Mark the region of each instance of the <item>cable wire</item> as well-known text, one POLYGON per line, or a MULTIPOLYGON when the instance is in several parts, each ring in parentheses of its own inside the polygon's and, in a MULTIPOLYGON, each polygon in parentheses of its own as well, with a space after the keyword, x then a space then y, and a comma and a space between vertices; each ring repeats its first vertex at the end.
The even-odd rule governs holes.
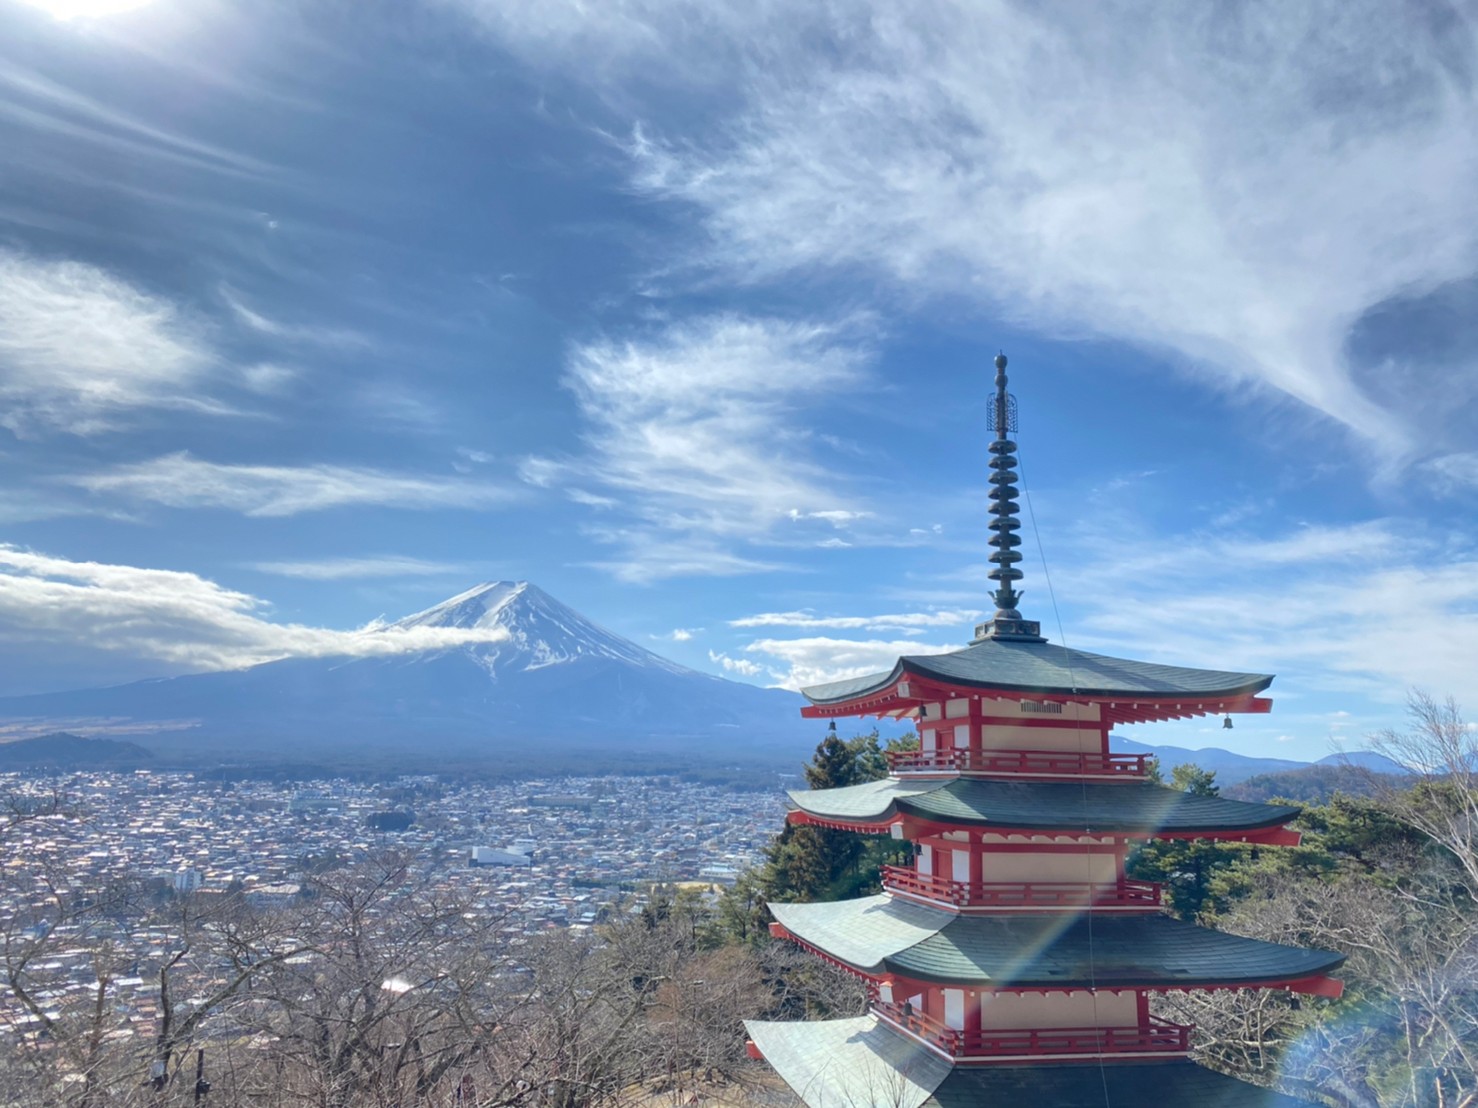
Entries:
MULTIPOLYGON (((1040 531, 1038 527, 1021 457, 1018 452, 1017 463, 1029 517, 1036 542, 1052 609, 1069 674, 1070 688, 1075 698, 1079 695, 1075 672, 1049 570, 1040 531)), ((1091 860, 1093 856, 1089 843, 1088 890, 1086 913, 1089 976, 1094 1025, 1100 1031, 1096 969, 1096 956, 1094 922, 1095 916, 1091 860)), ((1100 1049, 1097 1060, 1105 1108, 1113 1108, 1107 1081, 1105 1060, 1100 1049)), ((1087 779, 1080 774, 1079 781, 1085 832, 1091 833, 1088 817, 1087 779)))

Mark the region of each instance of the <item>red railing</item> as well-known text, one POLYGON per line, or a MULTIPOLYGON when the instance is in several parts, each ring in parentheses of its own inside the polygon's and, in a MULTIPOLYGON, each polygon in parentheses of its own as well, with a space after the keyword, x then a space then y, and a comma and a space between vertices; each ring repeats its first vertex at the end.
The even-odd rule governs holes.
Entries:
POLYGON ((1146 776, 1149 755, 1129 753, 1030 751, 977 751, 947 747, 934 750, 891 751, 886 753, 889 768, 896 773, 927 773, 960 772, 1025 774, 1043 776, 1098 776, 1136 778, 1146 776))
POLYGON ((934 875, 922 874, 912 867, 884 865, 882 869, 883 886, 890 891, 912 895, 962 908, 1079 909, 1088 906, 1158 910, 1162 903, 1162 887, 1156 883, 1127 880, 1103 883, 1039 882, 960 882, 934 875))
POLYGON ((978 1032, 953 1029, 905 1005, 875 999, 871 1006, 876 1015, 956 1058, 989 1058, 1031 1056, 1154 1054, 1184 1054, 1189 1052, 1193 1026, 1173 1024, 1152 1019, 1147 1026, 1093 1028, 985 1029, 978 1032))

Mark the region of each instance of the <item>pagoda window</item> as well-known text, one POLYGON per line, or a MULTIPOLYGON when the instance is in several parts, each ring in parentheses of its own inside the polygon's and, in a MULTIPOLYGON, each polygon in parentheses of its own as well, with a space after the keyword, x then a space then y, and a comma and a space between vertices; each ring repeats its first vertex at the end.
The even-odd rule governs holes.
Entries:
POLYGON ((964 851, 951 851, 952 865, 952 880, 961 883, 967 883, 971 880, 970 865, 971 860, 969 852, 964 851))
POLYGON ((968 716, 970 712, 970 702, 966 698, 948 700, 945 705, 945 718, 959 718, 968 716))
POLYGON ((963 990, 956 988, 947 988, 943 990, 944 1006, 944 1022, 947 1027, 956 1030, 965 1030, 965 999, 963 990))
POLYGON ((921 875, 933 875, 934 848, 928 845, 921 845, 918 849, 917 870, 921 875))
POLYGON ((1024 700, 1019 703, 1022 714, 1042 714, 1059 715, 1063 714, 1064 705, 1060 702, 1024 700))
POLYGON ((954 728, 954 746, 958 749, 966 749, 970 744, 970 725, 968 724, 957 724, 954 728))

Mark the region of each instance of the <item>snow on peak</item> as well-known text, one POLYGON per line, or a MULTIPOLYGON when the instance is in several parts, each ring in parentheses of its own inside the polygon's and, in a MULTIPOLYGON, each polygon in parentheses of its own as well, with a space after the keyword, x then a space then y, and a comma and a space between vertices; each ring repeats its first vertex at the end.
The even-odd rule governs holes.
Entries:
POLYGON ((688 672, 680 666, 602 628, 527 581, 484 583, 390 625, 397 628, 432 627, 487 630, 498 627, 508 633, 507 641, 463 647, 492 670, 511 668, 530 670, 586 658, 610 658, 645 667, 663 668, 675 672, 688 672))
POLYGON ((392 625, 398 627, 438 627, 468 629, 479 629, 506 625, 499 615, 527 592, 531 591, 548 600, 547 595, 525 581, 513 582, 498 581, 483 583, 436 605, 397 621, 392 625))

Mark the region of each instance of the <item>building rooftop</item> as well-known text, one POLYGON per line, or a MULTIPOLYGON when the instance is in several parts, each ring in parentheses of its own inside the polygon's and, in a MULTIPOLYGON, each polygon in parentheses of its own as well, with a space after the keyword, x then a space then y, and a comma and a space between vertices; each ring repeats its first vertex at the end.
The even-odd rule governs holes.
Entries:
POLYGON ((1200 700, 1226 699, 1249 696, 1269 687, 1272 675, 1199 669, 1109 657, 1046 642, 988 639, 946 654, 901 656, 891 671, 804 688, 800 691, 815 705, 835 704, 877 694, 910 675, 954 685, 983 689, 1092 697, 1185 697, 1200 700))
POLYGON ((1195 795, 1147 782, 1082 783, 1025 782, 999 779, 949 778, 910 781, 891 778, 835 789, 789 791, 789 797, 800 811, 822 819, 856 823, 884 822, 900 814, 951 824, 1007 829, 1155 835, 1253 831, 1280 827, 1297 816, 1298 808, 1195 795))
POLYGON ((1346 961, 1343 954, 1281 945, 1232 935, 1162 916, 1063 916, 1059 914, 961 915, 880 895, 841 902, 769 905, 778 923, 793 937, 860 971, 874 975, 894 973, 919 981, 988 984, 1003 987, 1190 987, 1208 984, 1254 986, 1324 977, 1346 961))
POLYGON ((1115 1063, 1111 1065, 1008 1066, 958 1067, 869 1016, 850 1019, 792 1023, 748 1021, 745 1026, 757 1048, 797 1095, 813 1108, 850 1105, 854 1108, 972 1108, 992 1104, 1038 1104, 1061 1108, 1142 1108, 1147 1104, 1194 1105, 1198 1108, 1314 1108, 1312 1103, 1242 1082, 1188 1062, 1115 1063))

